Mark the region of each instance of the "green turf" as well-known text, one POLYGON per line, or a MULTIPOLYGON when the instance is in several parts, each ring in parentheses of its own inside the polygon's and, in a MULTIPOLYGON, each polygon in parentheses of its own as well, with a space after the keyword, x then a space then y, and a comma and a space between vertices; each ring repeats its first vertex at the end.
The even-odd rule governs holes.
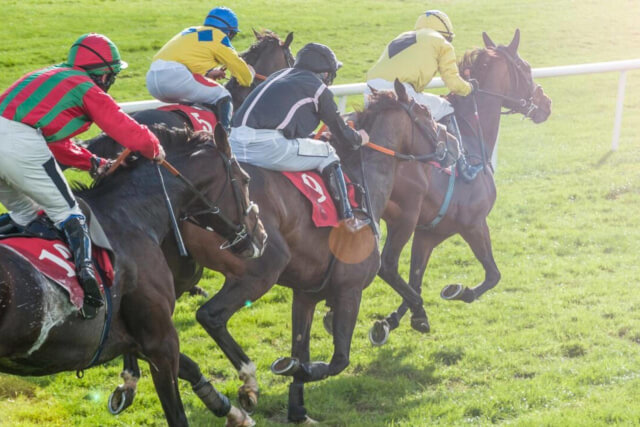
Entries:
MULTIPOLYGON (((618 73, 538 80, 554 102, 551 118, 539 126, 512 116, 503 120, 499 145, 498 200, 490 217, 495 257, 503 275, 499 286, 474 304, 445 302, 437 296, 443 284, 460 282, 470 286, 482 279, 482 270, 461 238, 452 238, 435 251, 425 278, 423 294, 433 329, 429 335, 418 335, 404 322, 383 348, 372 348, 365 337, 373 320, 391 311, 400 300, 378 279, 365 292, 352 347, 351 365, 341 375, 307 386, 306 402, 310 415, 332 426, 385 426, 516 424, 522 426, 640 425, 640 299, 637 294, 639 280, 640 198, 640 71, 629 72, 619 152, 610 152, 618 73)), ((336 83, 360 82, 388 40, 413 26, 417 15, 426 8, 441 8, 452 18, 457 35, 454 44, 458 52, 481 45, 481 31, 487 30, 496 42, 508 42, 517 26, 522 30, 521 55, 535 67, 640 58, 640 3, 636 0, 561 0, 349 1, 228 1, 239 15, 243 31, 235 43, 239 51, 251 44, 251 28, 267 27, 283 35, 295 31, 294 52, 306 42, 317 41, 331 45, 345 65, 336 83)), ((183 27, 199 23, 213 4, 205 1, 77 0, 25 1, 3 0, 0 33, 0 88, 5 88, 24 73, 63 59, 70 44, 84 31, 104 32, 117 43, 130 66, 111 91, 118 101, 148 100, 143 78, 154 51, 183 27)), ((89 370, 81 381, 71 372, 43 378, 0 377, 0 425, 163 425, 163 416, 146 364, 134 406, 116 418, 105 412, 106 397, 119 382, 120 360, 89 370)), ((260 406, 254 417, 262 426, 286 421, 287 380, 269 374, 268 367, 276 357, 288 354, 290 347, 290 291, 279 287, 235 316, 229 327, 259 367, 260 406)), ((234 399, 239 382, 233 368, 195 320, 193 312, 205 299, 197 297, 180 300, 175 315, 183 350, 197 360, 219 388, 234 399)), ((180 385, 188 416, 193 425, 222 425, 201 404, 186 383, 180 385)), ((320 325, 324 307, 319 305, 312 333, 312 359, 329 361, 333 344, 320 325)), ((221 275, 209 272, 201 285, 211 293, 220 287, 221 275)), ((407 252, 400 267, 405 278, 409 267, 407 252)))

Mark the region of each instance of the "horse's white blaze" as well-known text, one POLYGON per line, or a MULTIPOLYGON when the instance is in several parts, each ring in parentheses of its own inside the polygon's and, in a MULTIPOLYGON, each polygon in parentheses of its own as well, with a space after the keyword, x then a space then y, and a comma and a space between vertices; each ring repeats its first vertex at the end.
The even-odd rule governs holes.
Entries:
POLYGON ((43 314, 43 318, 39 336, 35 343, 27 352, 28 356, 38 350, 45 342, 48 337, 51 330, 56 326, 64 322, 72 312, 73 313, 76 309, 69 301, 62 291, 48 279, 43 278, 40 282, 43 294, 42 306, 43 314))

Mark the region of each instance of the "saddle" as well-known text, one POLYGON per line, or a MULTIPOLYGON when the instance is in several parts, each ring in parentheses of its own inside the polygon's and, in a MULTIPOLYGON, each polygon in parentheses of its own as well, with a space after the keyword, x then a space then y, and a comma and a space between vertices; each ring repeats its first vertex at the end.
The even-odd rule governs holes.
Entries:
MULTIPOLYGON (((43 213, 28 229, 19 233, 0 235, 0 245, 8 248, 25 259, 41 273, 62 288, 68 296, 71 303, 79 310, 83 305, 84 293, 77 279, 72 254, 61 233, 43 213)), ((100 287, 111 287, 115 276, 113 268, 113 252, 110 244, 100 224, 84 201, 78 198, 78 203, 86 217, 92 242, 92 257, 98 272, 100 287)))
POLYGON ((218 121, 216 115, 215 106, 211 105, 212 106, 201 104, 172 104, 160 107, 157 110, 173 112, 182 116, 187 119, 194 131, 203 131, 213 132, 218 121))

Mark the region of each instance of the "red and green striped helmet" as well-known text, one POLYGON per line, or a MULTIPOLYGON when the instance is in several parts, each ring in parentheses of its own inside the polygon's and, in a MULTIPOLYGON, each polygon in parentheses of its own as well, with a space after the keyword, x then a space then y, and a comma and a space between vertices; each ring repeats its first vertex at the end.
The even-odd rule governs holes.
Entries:
POLYGON ((110 39, 103 35, 95 33, 89 33, 81 36, 72 46, 69 52, 67 63, 71 66, 81 68, 92 74, 105 74, 111 72, 118 73, 123 69, 127 68, 128 64, 124 61, 122 61, 117 47, 110 39))

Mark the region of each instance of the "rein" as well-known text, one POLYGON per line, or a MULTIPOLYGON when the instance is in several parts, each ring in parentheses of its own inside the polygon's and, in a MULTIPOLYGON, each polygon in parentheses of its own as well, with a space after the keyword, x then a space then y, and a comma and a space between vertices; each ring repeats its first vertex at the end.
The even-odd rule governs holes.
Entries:
MULTIPOLYGON (((238 191, 231 177, 231 159, 219 151, 224 163, 227 175, 222 192, 213 203, 189 180, 183 175, 172 165, 166 159, 160 164, 167 169, 172 175, 181 180, 194 195, 194 197, 204 203, 207 209, 182 216, 179 220, 187 220, 202 228, 210 230, 212 228, 204 225, 197 220, 196 217, 208 214, 213 216, 221 222, 221 231, 216 231, 228 240, 221 245, 221 249, 228 249, 246 240, 249 236, 245 225, 235 223, 225 215, 217 205, 227 186, 226 183, 230 180, 234 193, 234 197, 238 206, 239 212, 243 212, 243 216, 247 216, 256 206, 252 201, 245 209, 243 205, 242 198, 238 196, 238 191)), ((117 169, 131 153, 131 149, 126 148, 119 156, 106 174, 109 175, 117 169)))

